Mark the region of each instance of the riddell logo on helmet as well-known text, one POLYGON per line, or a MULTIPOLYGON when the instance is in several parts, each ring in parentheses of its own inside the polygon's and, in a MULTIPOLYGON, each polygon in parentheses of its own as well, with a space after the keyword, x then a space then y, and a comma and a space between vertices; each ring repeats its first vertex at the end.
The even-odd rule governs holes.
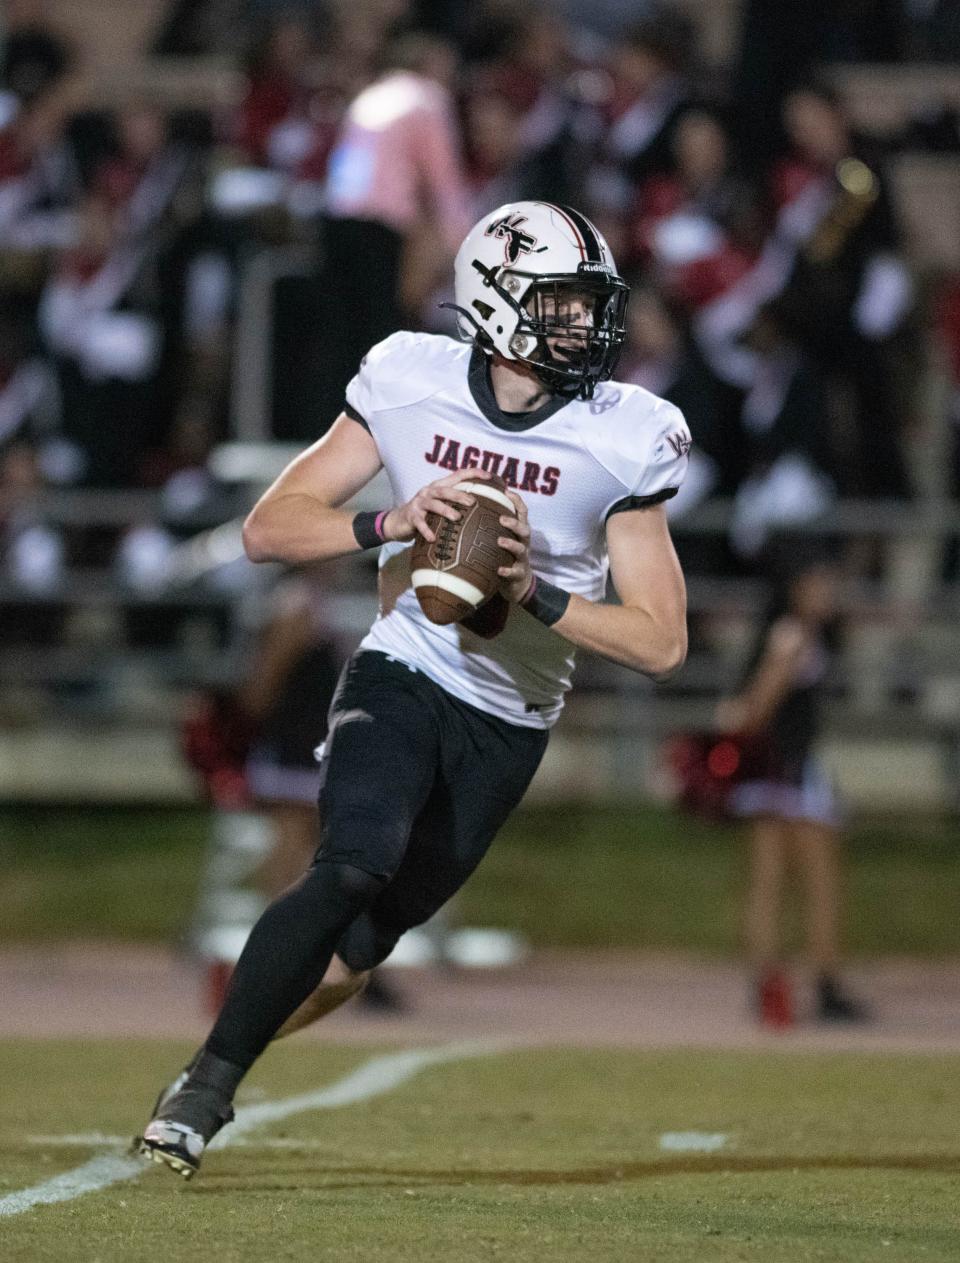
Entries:
POLYGON ((521 254, 532 253, 537 243, 537 238, 521 229, 520 225, 527 222, 527 217, 519 214, 511 214, 491 223, 486 229, 484 235, 503 239, 505 243, 504 249, 505 263, 510 264, 516 263, 521 254))

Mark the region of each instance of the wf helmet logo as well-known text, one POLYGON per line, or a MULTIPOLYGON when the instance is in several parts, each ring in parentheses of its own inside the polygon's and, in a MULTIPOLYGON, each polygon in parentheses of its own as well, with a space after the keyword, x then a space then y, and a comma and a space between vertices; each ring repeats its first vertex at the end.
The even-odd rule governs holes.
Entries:
POLYGON ((680 430, 679 432, 667 436, 667 441, 672 449, 676 457, 680 458, 687 455, 690 451, 692 446, 692 441, 689 435, 680 430))
POLYGON ((532 253, 537 241, 536 237, 522 230, 519 226, 528 221, 525 216, 518 214, 511 214, 491 223, 485 231, 485 235, 502 239, 505 243, 504 250, 505 262, 509 264, 516 263, 521 254, 532 253))

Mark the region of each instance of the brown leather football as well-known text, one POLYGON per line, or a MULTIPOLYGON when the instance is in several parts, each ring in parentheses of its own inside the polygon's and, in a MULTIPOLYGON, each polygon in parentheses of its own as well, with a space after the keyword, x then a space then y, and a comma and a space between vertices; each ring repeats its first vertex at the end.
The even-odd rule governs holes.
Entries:
POLYGON ((432 544, 419 535, 411 551, 411 579, 420 605, 429 621, 438 624, 450 624, 470 616, 497 592, 499 584, 498 568, 510 564, 514 557, 496 542, 508 531, 498 521, 503 514, 515 514, 515 508, 506 493, 506 484, 500 477, 462 481, 456 488, 475 497, 475 505, 463 510, 461 518, 455 522, 432 512, 426 522, 436 537, 432 544))

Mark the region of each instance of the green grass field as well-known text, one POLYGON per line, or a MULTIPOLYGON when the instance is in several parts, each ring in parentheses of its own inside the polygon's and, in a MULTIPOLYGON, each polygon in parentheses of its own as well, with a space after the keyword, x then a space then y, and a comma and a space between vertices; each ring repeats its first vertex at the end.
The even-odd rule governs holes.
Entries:
MULTIPOLYGON (((465 923, 518 928, 537 946, 595 946, 688 949, 699 953, 736 953, 744 850, 737 830, 712 827, 658 808, 564 806, 522 809, 508 822, 491 852, 461 895, 458 915, 465 923)), ((197 887, 209 824, 202 810, 21 808, 0 808, 0 942, 88 937, 173 941, 184 931, 197 887)), ((960 919, 956 912, 956 892, 960 887, 960 823, 954 820, 890 819, 858 824, 846 843, 847 941, 855 954, 960 955, 960 919)))
MULTIPOLYGON (((120 1041, 0 1041, 0 1261, 122 1263, 150 1255, 170 1263, 269 1263, 276 1260, 448 1261, 655 1263, 915 1262, 959 1259, 960 1057, 766 1052, 508 1051, 426 1068, 387 1093, 342 1108, 308 1111, 241 1135, 241 1142, 209 1155, 201 1177, 189 1186, 157 1169, 70 1200, 6 1215, 3 1207, 23 1205, 20 1193, 92 1162, 121 1162, 120 1140, 140 1128, 157 1088, 188 1053, 182 1045, 120 1041), (713 1152, 666 1152, 660 1138, 671 1131, 724 1137, 713 1152)), ((536 945, 682 948, 711 953, 735 953, 743 850, 737 832, 695 824, 664 811, 563 807, 518 812, 463 895, 458 914, 466 923, 520 927, 536 945)), ((208 820, 192 810, 6 808, 0 811, 0 942, 88 937, 173 941, 183 932, 201 871, 208 820)), ((862 823, 848 840, 849 942, 860 953, 960 954, 960 828, 951 821, 862 823)), ((242 1103, 273 1102, 330 1085, 382 1053, 294 1040, 270 1051, 243 1089, 242 1103)))
MULTIPOLYGON (((960 1258, 958 1057, 523 1050, 432 1066, 382 1096, 338 1109, 306 1112, 245 1135, 242 1143, 208 1155, 201 1175, 191 1185, 149 1166, 140 1177, 81 1197, 0 1218, 0 1257, 7 1263, 77 1260, 117 1263, 148 1257, 171 1263, 263 1263, 274 1260, 408 1260, 613 1261, 807 1263, 915 1263, 960 1258), (725 1136, 722 1149, 706 1153, 670 1153, 660 1147, 664 1133, 690 1131, 725 1136)), ((170 1043, 102 1042, 0 1043, 0 1200, 86 1162, 105 1147, 77 1137, 70 1148, 54 1142, 56 1135, 96 1132, 124 1137, 139 1127, 157 1085, 188 1051, 170 1043)), ((293 1041, 270 1052, 241 1091, 246 1102, 279 1099, 332 1083, 379 1053, 293 1041)))

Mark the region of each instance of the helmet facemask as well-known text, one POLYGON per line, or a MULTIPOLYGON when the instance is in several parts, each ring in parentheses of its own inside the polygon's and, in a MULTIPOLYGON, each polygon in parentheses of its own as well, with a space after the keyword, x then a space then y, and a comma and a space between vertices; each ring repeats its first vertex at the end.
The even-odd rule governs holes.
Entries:
MULTIPOLYGON (((612 377, 625 339, 625 313, 629 288, 621 278, 609 270, 585 270, 575 275, 544 276, 513 270, 486 269, 476 260, 472 266, 484 277, 484 281, 519 317, 509 341, 509 357, 529 366, 542 383, 554 393, 569 398, 592 399, 597 384, 612 377)), ((472 336, 493 350, 491 340, 474 316, 460 306, 449 305, 472 327, 472 336)), ((479 311, 483 304, 474 302, 479 311)))
POLYGON ((510 351, 516 359, 528 365, 542 382, 556 394, 573 398, 591 399, 597 384, 611 378, 625 339, 625 314, 629 287, 614 275, 534 277, 512 272, 504 278, 505 288, 510 289, 511 280, 520 280, 527 288, 520 305, 520 318, 510 341, 510 351))

